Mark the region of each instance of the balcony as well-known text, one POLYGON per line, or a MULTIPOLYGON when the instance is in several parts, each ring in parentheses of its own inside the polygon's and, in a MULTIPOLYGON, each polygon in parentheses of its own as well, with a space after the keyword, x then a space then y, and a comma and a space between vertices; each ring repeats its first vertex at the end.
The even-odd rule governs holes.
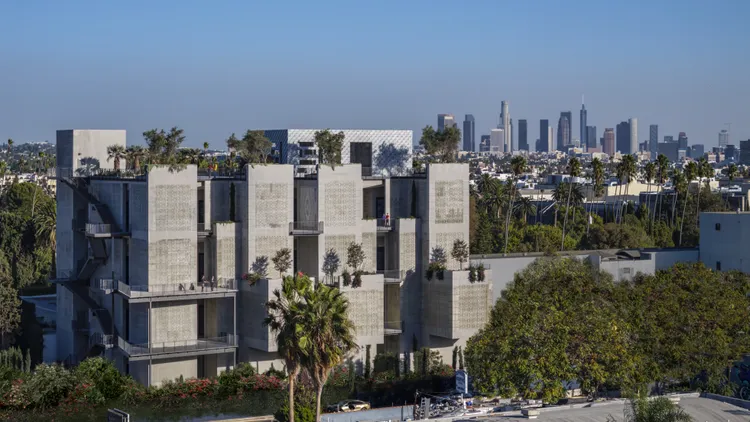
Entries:
POLYGON ((209 299, 215 299, 235 296, 237 292, 237 281, 232 279, 221 279, 215 282, 197 283, 185 283, 162 285, 130 285, 120 281, 115 281, 115 291, 127 298, 130 303, 156 302, 182 300, 209 299))
POLYGON ((403 321, 385 321, 384 330, 384 335, 398 335, 402 334, 403 330, 403 321))
POLYGON ((202 338, 186 340, 152 343, 132 344, 123 339, 118 337, 116 346, 128 356, 130 361, 146 360, 156 358, 173 358, 233 352, 237 345, 237 336, 230 334, 224 336, 209 338, 202 338))
POLYGON ((90 322, 88 318, 86 314, 83 318, 77 318, 72 320, 72 327, 74 331, 84 333, 88 333, 90 330, 90 322))
POLYGON ((89 339, 89 347, 97 346, 104 346, 106 349, 113 346, 113 335, 107 335, 97 332, 91 335, 89 339))
POLYGON ((211 235, 212 227, 210 223, 198 223, 197 226, 198 237, 204 238, 211 235))
POLYGON ((386 220, 381 216, 377 218, 377 231, 380 232, 389 232, 393 230, 394 228, 394 222, 392 219, 386 220))
POLYGON ((400 270, 396 269, 394 270, 378 270, 377 273, 379 274, 383 274, 384 279, 384 283, 389 284, 399 284, 405 279, 407 274, 405 270, 400 270))
POLYGON ((295 221, 289 223, 289 231, 290 235, 301 236, 314 236, 322 234, 324 230, 324 223, 321 221, 314 221, 310 222, 306 221, 295 221))
POLYGON ((102 238, 121 237, 127 234, 127 233, 115 228, 110 224, 87 223, 85 226, 85 233, 87 237, 102 238))

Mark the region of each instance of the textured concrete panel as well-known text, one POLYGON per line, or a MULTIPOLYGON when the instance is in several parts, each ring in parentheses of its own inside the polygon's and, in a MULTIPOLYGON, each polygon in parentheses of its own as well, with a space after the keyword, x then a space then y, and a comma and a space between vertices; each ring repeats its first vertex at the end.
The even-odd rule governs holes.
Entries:
POLYGON ((435 222, 439 224, 452 223, 463 223, 464 219, 464 196, 463 194, 464 182, 460 180, 442 181, 435 182, 435 222))
POLYGON ((149 285, 162 285, 167 284, 176 285, 180 283, 188 283, 197 281, 197 251, 194 242, 188 239, 169 239, 150 243, 149 248, 149 285))
POLYGON ((180 301, 178 302, 159 302, 153 304, 151 327, 153 338, 150 343, 171 342, 175 341, 194 340, 198 338, 197 332, 198 322, 197 301, 180 301))
POLYGON ((197 358, 187 358, 185 359, 174 359, 160 360, 153 363, 151 371, 152 385, 156 386, 160 386, 166 381, 173 381, 180 378, 182 375, 182 379, 197 378, 198 374, 198 363, 197 358))
POLYGON ((366 232, 362 234, 362 246, 365 253, 365 259, 363 265, 363 271, 368 272, 376 272, 377 248, 377 234, 373 232, 366 232))
MULTIPOLYGON (((445 251, 448 260, 447 263, 447 269, 459 269, 460 264, 452 258, 451 254, 454 242, 457 240, 462 240, 467 241, 464 238, 464 233, 460 232, 455 232, 451 233, 437 233, 435 236, 435 246, 442 247, 445 251)), ((463 263, 465 267, 468 263, 463 263)))
POLYGON ((399 233, 399 244, 398 248, 399 254, 399 269, 403 271, 416 270, 416 261, 417 257, 416 250, 416 233, 411 233, 399 233))
POLYGON ((333 181, 325 183, 325 195, 324 202, 326 219, 325 223, 327 227, 354 227, 361 218, 357 212, 356 200, 361 204, 361 192, 357 192, 355 181, 333 181))
POLYGON ((161 185, 153 187, 155 201, 151 208, 150 216, 152 218, 150 227, 150 231, 195 231, 197 226, 196 189, 193 187, 185 185, 161 185))
POLYGON ((288 227, 288 215, 291 205, 288 200, 290 185, 285 183, 257 183, 255 189, 256 194, 255 201, 259 205, 255 207, 256 217, 256 227, 283 228, 288 227))

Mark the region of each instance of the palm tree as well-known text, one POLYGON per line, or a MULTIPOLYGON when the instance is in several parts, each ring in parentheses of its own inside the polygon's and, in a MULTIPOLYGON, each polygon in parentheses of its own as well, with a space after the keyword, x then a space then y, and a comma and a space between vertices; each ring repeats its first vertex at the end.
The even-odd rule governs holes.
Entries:
POLYGON ((511 179, 509 197, 509 205, 506 218, 505 241, 504 253, 507 253, 509 229, 511 214, 513 208, 516 191, 516 185, 520 176, 526 169, 526 160, 523 156, 517 155, 512 158, 510 163, 512 175, 511 179))
POLYGON ((502 207, 505 205, 506 199, 505 193, 506 187, 503 183, 496 183, 494 186, 494 191, 483 201, 488 210, 494 209, 497 220, 499 220, 502 212, 502 207))
MULTIPOLYGON (((701 182, 704 177, 706 178, 710 177, 713 170, 705 157, 702 157, 697 164, 697 170, 696 175, 698 179, 698 191, 696 209, 696 225, 700 224, 699 223, 700 207, 700 203, 701 189, 702 187, 701 182)), ((707 178, 706 184, 708 185, 709 182, 707 178)))
POLYGON ((518 201, 517 213, 518 212, 522 221, 526 223, 528 214, 535 214, 537 208, 534 204, 530 197, 523 196, 518 201))
POLYGON ((10 139, 10 137, 7 141, 7 148, 8 154, 10 154, 12 150, 14 143, 13 139, 10 139))
POLYGON ((126 160, 130 165, 132 169, 136 171, 140 170, 141 164, 141 160, 147 158, 147 153, 145 149, 141 146, 131 146, 126 149, 126 160))
MULTIPOLYGON (((675 214, 676 206, 679 195, 680 190, 684 187, 687 195, 687 190, 684 175, 679 169, 675 168, 672 174, 672 182, 674 193, 672 204, 672 211, 671 226, 675 226, 675 214)), ((685 200, 687 197, 685 194, 685 200)))
POLYGON ((684 173, 684 177, 686 184, 686 188, 684 200, 683 210, 681 222, 680 227, 680 233, 678 246, 682 246, 682 236, 687 205, 688 199, 689 189, 690 185, 695 178, 697 174, 698 170, 696 163, 692 161, 685 166, 684 173))
POLYGON ((555 212, 554 225, 556 228, 557 222, 558 208, 559 210, 558 204, 562 203, 566 195, 567 190, 566 187, 566 182, 562 182, 556 186, 553 192, 552 197, 555 204, 555 212))
POLYGON ((336 288, 320 284, 308 296, 304 318, 304 328, 307 336, 310 340, 304 348, 303 363, 311 377, 316 390, 317 405, 316 410, 316 421, 320 420, 322 390, 333 368, 340 364, 349 352, 357 348, 354 337, 354 326, 348 316, 349 303, 346 297, 336 288))
MULTIPOLYGON (((650 191, 652 182, 655 180, 656 174, 656 164, 653 162, 649 162, 644 166, 643 171, 643 176, 648 185, 647 190, 648 194, 647 199, 647 210, 650 216, 651 207, 650 200, 651 200, 650 191)), ((653 226, 651 226, 651 233, 653 230, 653 226)), ((650 224, 650 218, 646 218, 648 219, 650 224)))
MULTIPOLYGON (((602 162, 598 158, 594 158, 591 163, 592 167, 592 172, 593 192, 594 198, 603 194, 604 176, 604 166, 602 162)), ((605 219, 606 217, 606 202, 605 204, 605 219)))
POLYGON ((203 145, 203 149, 204 153, 208 151, 209 147, 209 142, 204 142, 203 145))
MULTIPOLYGON (((635 157, 632 155, 625 155, 622 160, 621 167, 622 167, 621 172, 622 177, 626 180, 625 193, 626 198, 629 192, 629 186, 630 182, 633 178, 636 172, 636 168, 635 157)), ((622 223, 623 211, 621 206, 619 210, 620 212, 620 224, 622 223)), ((623 203, 624 206, 624 200, 623 203)))
POLYGON ((294 422, 294 403, 295 381, 300 372, 305 348, 309 346, 310 339, 305 328, 306 297, 312 291, 312 283, 308 277, 287 277, 283 279, 281 289, 273 291, 273 298, 265 304, 268 314, 264 322, 276 336, 277 347, 279 356, 284 360, 288 375, 289 401, 289 421, 294 422))
POLYGON ((54 202, 48 202, 47 205, 41 207, 34 215, 33 222, 37 238, 42 239, 47 244, 53 246, 56 244, 56 211, 54 202))
POLYGON ((568 195, 566 203, 566 209, 562 234, 561 251, 565 250, 564 249, 564 242, 566 234, 567 224, 567 220, 570 203, 570 199, 572 192, 574 183, 574 178, 579 176, 581 167, 578 159, 574 157, 571 157, 568 163, 568 170, 570 178, 568 195))
POLYGON ((114 144, 107 147, 107 152, 108 156, 107 161, 109 162, 112 158, 114 161, 114 170, 119 172, 120 168, 120 161, 126 158, 126 151, 124 146, 118 144, 114 144))
POLYGON ((659 154, 657 158, 657 180, 659 184, 657 191, 657 197, 656 204, 654 208, 653 219, 653 224, 655 224, 657 209, 659 209, 659 214, 661 219, 660 204, 661 196, 661 192, 663 188, 663 184, 666 182, 667 174, 670 164, 669 159, 663 154, 659 154))

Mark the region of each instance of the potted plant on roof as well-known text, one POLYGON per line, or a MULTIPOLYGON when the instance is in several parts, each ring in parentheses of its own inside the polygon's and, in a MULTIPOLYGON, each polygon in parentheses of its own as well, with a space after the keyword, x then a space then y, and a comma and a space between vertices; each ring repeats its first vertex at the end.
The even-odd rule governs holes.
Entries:
POLYGON ((366 256, 361 243, 351 242, 347 249, 347 265, 352 268, 354 276, 352 282, 352 287, 357 288, 362 286, 362 274, 361 267, 365 260, 366 256))

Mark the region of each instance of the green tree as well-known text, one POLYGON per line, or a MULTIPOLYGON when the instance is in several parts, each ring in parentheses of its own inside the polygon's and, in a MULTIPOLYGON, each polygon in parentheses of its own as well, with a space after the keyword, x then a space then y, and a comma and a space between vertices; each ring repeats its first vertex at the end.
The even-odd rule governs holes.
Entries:
POLYGON ((18 328, 21 321, 21 316, 20 309, 21 303, 16 290, 12 284, 10 278, 0 273, 0 345, 4 348, 8 346, 12 338, 11 334, 18 328))
POLYGON ((564 220, 562 237, 560 249, 564 251, 564 243, 566 235, 567 223, 568 218, 568 214, 573 187, 576 184, 574 180, 576 178, 580 175, 581 167, 580 162, 577 158, 573 157, 568 160, 568 172, 571 180, 568 183, 569 186, 567 198, 565 214, 564 220))
POLYGON ((128 164, 133 170, 138 171, 141 169, 141 165, 143 160, 147 159, 148 155, 147 151, 141 146, 131 146, 126 149, 125 157, 128 164))
POLYGON ((426 153, 441 162, 446 163, 455 162, 461 136, 460 131, 454 127, 450 127, 440 131, 435 130, 429 125, 422 129, 422 135, 420 139, 420 143, 425 149, 426 153))
POLYGON ((266 164, 269 156, 271 155, 273 144, 265 135, 265 132, 261 130, 247 130, 241 140, 237 139, 234 133, 226 140, 227 147, 235 150, 240 158, 243 162, 252 166, 255 164, 266 164))
POLYGON ((310 347, 311 340, 306 329, 306 298, 312 290, 312 283, 308 277, 302 276, 300 277, 287 277, 283 279, 281 289, 274 290, 272 298, 265 304, 268 314, 264 322, 276 336, 278 354, 284 361, 288 376, 289 414, 289 421, 294 422, 294 403, 295 383, 301 369, 303 360, 306 352, 305 348, 310 347))
POLYGON ((340 266, 340 259, 335 249, 331 248, 324 254, 323 260, 323 264, 322 269, 325 275, 332 281, 334 275, 338 270, 340 266))
MULTIPOLYGON (((636 166, 635 157, 632 155, 625 155, 622 159, 620 172, 621 180, 626 180, 625 191, 625 195, 627 198, 629 191, 629 186, 634 177, 636 173, 636 166)), ((622 213, 623 211, 621 206, 618 210, 620 214, 620 219, 619 221, 622 225, 622 213)))
POLYGON ((659 218, 661 218, 661 214, 660 201, 662 196, 661 193, 663 189, 663 186, 667 179, 670 162, 668 158, 663 154, 659 154, 656 161, 658 189, 657 190, 657 202, 653 213, 654 215, 653 220, 655 225, 657 212, 659 213, 659 218))
POLYGON ((345 135, 342 131, 333 134, 328 128, 327 130, 317 131, 314 135, 315 143, 319 151, 321 164, 325 164, 330 165, 332 169, 337 165, 341 165, 342 161, 342 151, 345 135))
POLYGON ((469 257, 469 250, 468 245, 464 241, 460 239, 456 239, 453 244, 451 252, 451 257, 459 263, 461 271, 463 263, 467 261, 469 257))
MULTIPOLYGON (((647 188, 648 196, 647 207, 650 214, 651 206, 650 202, 651 198, 650 192, 651 194, 651 185, 654 181, 656 177, 656 172, 657 170, 655 162, 649 162, 643 167, 642 174, 644 179, 647 183, 647 188)), ((648 226, 652 228, 652 223, 648 226)))
POLYGON ((522 395, 528 398, 540 397, 553 402, 564 396, 564 382, 576 378, 585 392, 595 392, 606 383, 626 384, 632 377, 632 363, 626 353, 628 344, 626 324, 619 315, 617 302, 613 300, 615 287, 610 275, 594 269, 586 263, 571 258, 546 258, 537 260, 517 275, 493 308, 489 323, 468 341, 466 352, 468 369, 475 377, 475 385, 486 391, 496 391, 502 395, 522 395))
MULTIPOLYGON (((657 397, 650 399, 644 395, 640 395, 639 397, 628 401, 624 410, 625 422, 692 422, 693 418, 667 397, 657 397)), ((607 422, 615 422, 618 420, 610 415, 607 419, 607 422)))
POLYGON ((292 254, 290 248, 282 248, 281 250, 277 251, 275 255, 272 259, 272 261, 276 270, 279 271, 280 277, 283 278, 284 273, 289 270, 292 264, 292 254))
POLYGON ((509 189, 509 204, 506 217, 505 232, 505 242, 504 253, 507 253, 508 247, 508 239, 510 223, 516 192, 517 191, 516 186, 518 179, 522 173, 526 171, 526 159, 522 156, 518 155, 511 158, 511 170, 512 176, 508 187, 509 189))
POLYGON ((114 144, 107 147, 107 161, 114 160, 114 170, 119 172, 120 168, 120 161, 126 159, 126 150, 124 146, 118 144, 114 144))
POLYGON ((320 285, 307 295, 304 329, 310 341, 305 348, 305 354, 303 358, 304 366, 311 377, 316 390, 316 420, 320 420, 321 406, 321 398, 324 386, 332 370, 341 363, 349 352, 357 348, 354 337, 354 326, 348 316, 349 308, 349 303, 346 297, 336 288, 332 288, 325 285, 320 285))

